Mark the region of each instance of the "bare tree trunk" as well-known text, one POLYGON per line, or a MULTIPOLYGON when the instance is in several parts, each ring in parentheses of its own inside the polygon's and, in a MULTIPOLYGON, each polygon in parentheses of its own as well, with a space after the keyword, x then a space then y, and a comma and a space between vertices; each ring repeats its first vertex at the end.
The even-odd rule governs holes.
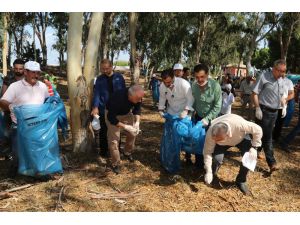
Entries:
POLYGON ((9 66, 10 68, 11 62, 11 54, 12 56, 11 52, 12 53, 11 49, 12 43, 12 33, 8 33, 8 39, 9 37, 8 42, 8 52, 7 63, 9 66))
POLYGON ((206 38, 207 30, 209 23, 211 19, 211 16, 209 15, 205 15, 205 13, 200 13, 198 20, 198 33, 197 38, 196 55, 196 63, 200 63, 201 56, 202 50, 204 43, 204 42, 206 38))
POLYGON ((82 33, 83 13, 77 13, 70 13, 69 16, 68 39, 67 46, 67 52, 68 56, 67 61, 68 93, 70 97, 71 115, 71 128, 72 132, 73 152, 85 151, 87 149, 88 145, 87 122, 85 118, 89 113, 87 103, 86 105, 88 94, 88 86, 86 82, 85 78, 82 74, 81 61, 81 49, 82 33))
MULTIPOLYGON (((84 75, 86 79, 88 86, 89 86, 89 90, 93 90, 94 79, 96 76, 96 70, 97 58, 99 47, 100 39, 104 13, 99 13, 94 12, 92 15, 91 24, 89 31, 89 32, 85 57, 84 70, 84 75)), ((87 101, 87 105, 90 106, 91 104, 91 92, 87 101)))
POLYGON ((129 23, 130 41, 130 58, 131 76, 131 83, 134 84, 138 84, 139 82, 140 71, 139 69, 140 61, 138 58, 136 44, 136 36, 135 38, 136 32, 137 22, 138 18, 138 14, 134 12, 130 13, 129 14, 129 23))
POLYGON ((35 24, 35 30, 39 40, 41 46, 43 58, 42 65, 45 66, 47 65, 47 54, 46 37, 46 30, 48 23, 48 14, 47 12, 43 13, 42 12, 38 13, 38 24, 35 24))
POLYGON ((33 18, 32 23, 33 31, 32 35, 33 39, 33 43, 32 43, 34 51, 34 60, 37 61, 36 49, 35 38, 35 25, 36 27, 35 22, 35 18, 33 18))
POLYGON ((7 30, 8 24, 7 17, 6 13, 1 14, 3 15, 3 41, 2 54, 3 70, 3 75, 6 76, 7 74, 7 55, 8 51, 7 34, 7 30))

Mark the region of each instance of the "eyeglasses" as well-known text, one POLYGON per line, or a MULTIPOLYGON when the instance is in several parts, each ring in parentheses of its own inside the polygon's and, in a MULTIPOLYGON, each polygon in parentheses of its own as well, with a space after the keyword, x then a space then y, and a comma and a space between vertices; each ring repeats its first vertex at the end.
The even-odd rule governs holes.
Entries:
POLYGON ((276 68, 275 68, 278 72, 282 73, 286 73, 286 70, 280 70, 276 68))

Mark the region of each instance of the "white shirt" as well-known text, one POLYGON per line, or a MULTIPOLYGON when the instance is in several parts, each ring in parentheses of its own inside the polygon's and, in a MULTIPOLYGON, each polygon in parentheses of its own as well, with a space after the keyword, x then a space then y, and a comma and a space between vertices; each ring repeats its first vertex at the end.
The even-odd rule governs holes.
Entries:
MULTIPOLYGON (((1 99, 9 102, 14 105, 12 106, 17 106, 33 104, 43 104, 45 100, 49 95, 47 86, 43 83, 39 81, 33 86, 31 85, 23 79, 16 82, 12 83, 4 94, 1 99)), ((13 121, 16 122, 14 115, 11 115, 13 121)))
POLYGON ((173 89, 168 88, 163 84, 165 83, 161 83, 159 90, 160 92, 159 105, 158 109, 160 110, 164 110, 165 106, 166 100, 168 101, 167 112, 172 115, 179 115, 184 109, 193 111, 194 110, 192 107, 194 100, 192 93, 191 86, 189 82, 181 78, 176 77, 175 76, 173 85, 174 85, 173 89))
POLYGON ((222 104, 221 113, 224 114, 231 114, 231 106, 234 101, 234 97, 232 93, 229 93, 229 95, 225 92, 223 92, 222 95, 222 104))

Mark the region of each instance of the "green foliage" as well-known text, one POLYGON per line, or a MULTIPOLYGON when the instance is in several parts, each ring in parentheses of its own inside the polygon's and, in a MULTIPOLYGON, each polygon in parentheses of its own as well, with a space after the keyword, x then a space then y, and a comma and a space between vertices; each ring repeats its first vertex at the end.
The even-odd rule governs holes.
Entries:
POLYGON ((270 49, 268 48, 263 48, 256 51, 254 56, 252 60, 252 64, 257 68, 259 69, 263 69, 271 67, 274 60, 271 60, 271 56, 270 49))

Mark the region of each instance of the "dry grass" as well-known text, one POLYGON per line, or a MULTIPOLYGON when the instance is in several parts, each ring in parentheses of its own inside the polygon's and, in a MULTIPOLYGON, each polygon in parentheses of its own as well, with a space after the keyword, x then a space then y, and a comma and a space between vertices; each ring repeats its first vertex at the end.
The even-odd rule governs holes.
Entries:
MULTIPOLYGON (((275 154, 281 169, 269 176, 267 172, 268 167, 264 159, 259 161, 257 171, 248 175, 248 183, 253 196, 245 196, 234 186, 233 182, 238 172, 238 165, 241 158, 236 150, 232 148, 219 172, 220 181, 218 186, 206 186, 203 181, 204 171, 198 171, 192 166, 186 166, 183 162, 179 176, 175 177, 169 175, 161 168, 159 160, 159 145, 162 132, 163 121, 152 108, 151 98, 147 95, 144 104, 141 128, 143 132, 138 138, 134 156, 136 160, 133 164, 123 160, 121 175, 116 175, 104 167, 103 161, 100 165, 95 153, 83 154, 74 154, 69 150, 70 142, 62 143, 63 149, 62 154, 66 156, 69 165, 65 170, 63 177, 46 182, 36 182, 30 178, 22 177, 12 180, 6 178, 7 164, 3 159, 0 163, 0 191, 26 184, 33 183, 31 187, 14 193, 12 197, 0 201, 0 211, 124 211, 299 211, 300 207, 300 180, 299 171, 300 153, 297 145, 291 146, 296 149, 294 153, 288 154, 280 150, 275 145, 275 154)), ((287 133, 290 129, 284 129, 283 134, 287 133)), ((239 108, 235 107, 234 112, 238 112, 239 108)), ((294 143, 299 143, 299 137, 294 143)))

